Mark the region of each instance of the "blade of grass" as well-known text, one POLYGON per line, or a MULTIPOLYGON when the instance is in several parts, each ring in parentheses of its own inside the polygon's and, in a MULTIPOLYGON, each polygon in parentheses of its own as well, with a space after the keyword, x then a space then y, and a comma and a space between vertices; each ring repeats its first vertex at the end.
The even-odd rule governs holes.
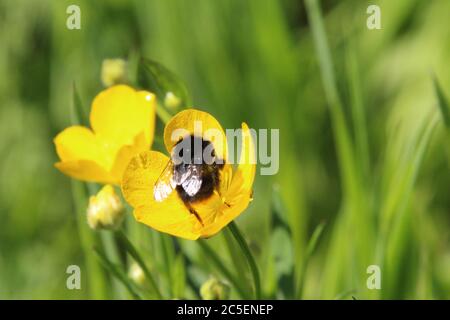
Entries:
MULTIPOLYGON (((376 228, 372 222, 375 220, 373 205, 371 198, 373 194, 373 179, 371 167, 369 142, 367 124, 366 111, 363 92, 360 66, 357 51, 356 41, 354 36, 351 32, 346 40, 345 55, 345 59, 346 75, 350 99, 349 104, 351 112, 351 118, 355 143, 355 162, 358 167, 358 185, 357 194, 348 204, 349 217, 342 226, 346 229, 340 231, 348 234, 348 242, 356 244, 349 249, 349 253, 351 261, 352 270, 363 270, 370 264, 374 263, 374 252, 370 249, 376 240, 376 228), (359 226, 355 231, 354 226, 359 226)), ((348 286, 357 290, 363 290, 364 294, 364 288, 360 288, 360 284, 364 284, 366 280, 366 274, 359 272, 352 272, 348 286)))
POLYGON ((156 109, 157 116, 159 117, 164 124, 167 124, 171 118, 173 116, 159 103, 158 102, 156 109))
POLYGON ((214 265, 227 279, 234 287, 238 293, 242 297, 240 298, 248 299, 249 297, 245 290, 239 281, 221 260, 214 250, 210 248, 210 247, 206 242, 206 240, 198 240, 200 247, 208 258, 214 265))
POLYGON ((341 178, 343 181, 344 192, 351 196, 357 194, 358 188, 353 150, 349 132, 345 119, 343 105, 337 89, 337 83, 330 51, 326 35, 322 14, 317 0, 305 0, 306 7, 313 38, 315 45, 319 63, 326 99, 328 103, 333 125, 334 136, 336 140, 341 178))
POLYGON ((158 299, 164 299, 153 276, 147 267, 143 259, 132 243, 128 239, 122 229, 115 232, 116 236, 120 242, 126 250, 133 258, 143 271, 146 277, 149 281, 152 288, 158 299))
MULTIPOLYGON (((412 151, 406 166, 399 169, 399 174, 391 178, 396 180, 385 192, 384 206, 382 207, 380 216, 381 220, 381 227, 379 241, 377 244, 377 259, 384 266, 389 263, 387 255, 389 254, 388 249, 390 245, 394 245, 401 242, 397 234, 393 232, 394 228, 403 228, 406 235, 411 232, 403 226, 408 225, 408 219, 412 219, 406 213, 420 169, 421 169, 426 150, 431 140, 432 135, 439 122, 440 118, 437 114, 432 114, 424 123, 422 128, 419 132, 418 137, 412 147, 412 151), (395 244, 392 239, 396 239, 395 244)), ((391 257, 398 257, 405 256, 402 252, 398 252, 398 250, 408 250, 408 244, 399 245, 396 254, 391 252, 391 257)), ((386 297, 392 297, 397 296, 387 288, 381 292, 386 297)), ((393 281, 399 277, 391 276, 393 281)), ((385 266, 381 269, 385 270, 385 266)), ((389 273, 386 277, 388 279, 389 273)))
POLYGON ((106 256, 102 251, 97 248, 94 248, 94 252, 95 252, 99 260, 105 268, 107 270, 119 281, 123 284, 133 298, 136 299, 141 300, 142 298, 138 291, 138 290, 128 277, 124 271, 117 265, 113 264, 106 256))
POLYGON ((432 78, 435 92, 438 102, 438 104, 446 129, 446 136, 447 140, 446 149, 448 159, 450 160, 450 106, 449 101, 446 96, 435 74, 432 74, 432 78))
POLYGON ((77 226, 86 266, 88 283, 89 294, 92 299, 108 299, 108 287, 105 275, 99 263, 94 258, 91 250, 94 245, 101 245, 101 242, 98 236, 91 231, 88 226, 86 221, 87 193, 84 183, 75 180, 71 180, 71 188, 77 219, 77 226))
MULTIPOLYGON (((434 114, 425 122, 422 129, 421 129, 415 144, 412 148, 413 152, 407 162, 407 166, 404 166, 398 170, 398 174, 393 178, 395 183, 392 183, 386 193, 386 198, 385 203, 382 209, 381 217, 382 221, 381 226, 384 234, 388 233, 394 217, 394 213, 403 212, 406 207, 414 185, 416 181, 419 170, 421 167, 423 158, 433 132, 439 122, 439 118, 437 114, 434 114)), ((400 216, 397 213, 397 218, 400 216)))
POLYGON ((235 238, 247 260, 253 278, 254 286, 254 293, 257 300, 261 299, 261 295, 260 278, 258 269, 254 258, 246 242, 237 226, 233 220, 228 226, 228 227, 235 238))
MULTIPOLYGON (((238 244, 234 240, 234 238, 229 229, 225 228, 222 233, 223 239, 227 248, 232 263, 235 270, 246 270, 247 266, 244 255, 243 256, 238 244)), ((247 272, 238 272, 235 276, 238 283, 240 283, 242 288, 242 292, 246 292, 246 296, 249 297, 252 289, 252 286, 247 285, 250 274, 247 272)))
POLYGON ((174 298, 177 299, 181 299, 185 298, 186 282, 186 267, 183 255, 182 253, 178 253, 175 257, 174 262, 171 267, 172 267, 173 281, 173 286, 174 298))
POLYGON ((328 258, 331 261, 325 271, 326 287, 322 288, 328 292, 325 294, 331 297, 336 295, 336 290, 341 291, 343 286, 349 287, 349 281, 353 275, 352 268, 347 268, 354 265, 354 255, 350 252, 342 251, 338 244, 347 242, 351 240, 345 226, 345 222, 358 209, 354 205, 362 195, 360 172, 357 165, 350 133, 346 120, 342 101, 338 91, 338 86, 327 38, 322 13, 318 0, 305 0, 307 14, 317 55, 326 101, 328 105, 331 118, 333 134, 335 140, 339 169, 340 177, 343 193, 338 219, 341 223, 337 224, 333 234, 332 245, 328 251, 328 258))
POLYGON ((346 58, 347 76, 349 80, 349 86, 351 98, 351 102, 350 104, 352 113, 352 117, 356 147, 355 151, 358 157, 358 164, 360 164, 360 170, 364 181, 368 181, 370 164, 370 158, 368 136, 365 111, 362 92, 359 66, 353 43, 349 41, 349 44, 346 51, 346 58))
POLYGON ((160 234, 159 237, 161 247, 162 255, 166 273, 166 277, 168 285, 169 296, 173 297, 174 290, 173 289, 174 284, 172 270, 171 266, 174 260, 174 245, 172 237, 165 234, 160 234))
POLYGON ((78 124, 88 126, 89 124, 89 118, 88 113, 83 104, 82 103, 81 98, 78 92, 75 82, 73 82, 72 87, 72 95, 71 114, 72 124, 78 124))
POLYGON ((297 289, 297 299, 301 299, 303 295, 303 291, 306 273, 309 261, 311 257, 315 251, 316 248, 321 235, 326 224, 325 222, 321 222, 315 229, 307 245, 307 247, 303 262, 302 270, 301 274, 299 278, 297 289))
POLYGON ((445 126, 449 129, 450 129, 450 107, 449 103, 441 86, 439 83, 437 78, 435 74, 432 74, 432 79, 436 96, 438 101, 438 105, 440 109, 445 126))
MULTIPOLYGON (((101 240, 98 234, 94 234, 87 225, 86 218, 86 210, 88 203, 89 193, 87 184, 79 181, 71 180, 71 189, 77 217, 77 226, 88 274, 88 286, 90 296, 94 299, 103 299, 108 297, 108 287, 105 275, 97 261, 93 258, 91 250, 93 246, 101 246, 101 240)), ((77 125, 82 124, 83 118, 85 122, 86 115, 80 97, 76 88, 75 83, 73 83, 72 100, 70 112, 70 117, 72 125, 77 125)))

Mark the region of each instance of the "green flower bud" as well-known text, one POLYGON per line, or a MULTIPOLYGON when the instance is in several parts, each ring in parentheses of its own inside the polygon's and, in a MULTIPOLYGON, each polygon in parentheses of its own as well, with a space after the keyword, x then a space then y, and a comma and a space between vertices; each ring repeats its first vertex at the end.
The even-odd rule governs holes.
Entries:
POLYGON ((123 220, 125 212, 124 207, 120 199, 115 192, 113 187, 110 185, 105 185, 96 195, 90 197, 87 212, 87 221, 90 227, 95 230, 106 229, 113 230, 119 227, 123 220))
POLYGON ((167 108, 171 110, 175 110, 179 107, 181 103, 181 99, 174 94, 174 93, 169 91, 169 92, 166 93, 164 100, 164 104, 167 108))
POLYGON ((126 69, 127 64, 125 60, 121 59, 105 59, 102 64, 101 75, 101 80, 105 87, 109 87, 116 84, 125 83, 127 78, 127 67, 126 69))
POLYGON ((203 284, 200 289, 200 294, 203 300, 225 300, 229 298, 230 290, 230 286, 224 282, 212 277, 203 284))
POLYGON ((136 263, 133 263, 130 267, 128 273, 128 275, 137 285, 142 286, 145 284, 146 280, 144 272, 140 266, 136 263))

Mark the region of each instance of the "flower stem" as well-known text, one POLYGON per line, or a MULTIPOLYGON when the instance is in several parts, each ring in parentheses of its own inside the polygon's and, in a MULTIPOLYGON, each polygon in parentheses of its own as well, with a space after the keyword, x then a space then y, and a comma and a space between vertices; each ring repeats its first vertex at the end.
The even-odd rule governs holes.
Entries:
POLYGON ((88 192, 86 189, 86 184, 75 180, 71 180, 72 188, 72 193, 77 219, 77 226, 86 266, 89 282, 88 290, 90 299, 109 299, 109 291, 107 281, 105 275, 99 262, 95 260, 95 257, 92 252, 92 248, 97 245, 98 246, 102 245, 100 239, 97 234, 93 233, 89 228, 86 222, 86 211, 88 199, 88 192))
POLYGON ((115 234, 118 239, 124 246, 127 251, 134 259, 143 271, 146 277, 149 281, 152 288, 158 299, 163 299, 163 297, 154 278, 138 251, 125 234, 121 228, 115 234))
POLYGON ((199 240, 198 242, 201 248, 205 254, 214 264, 228 280, 235 288, 241 298, 245 299, 249 297, 248 296, 239 281, 226 266, 221 260, 217 254, 206 242, 208 240, 199 240))
POLYGON ((157 115, 161 120, 164 124, 167 124, 171 118, 172 117, 171 115, 162 105, 158 104, 156 108, 156 111, 157 115))
POLYGON ((253 279, 254 283, 255 299, 261 299, 261 295, 260 280, 259 272, 254 258, 250 251, 248 246, 240 231, 233 220, 228 226, 235 239, 239 245, 248 262, 249 266, 253 279))

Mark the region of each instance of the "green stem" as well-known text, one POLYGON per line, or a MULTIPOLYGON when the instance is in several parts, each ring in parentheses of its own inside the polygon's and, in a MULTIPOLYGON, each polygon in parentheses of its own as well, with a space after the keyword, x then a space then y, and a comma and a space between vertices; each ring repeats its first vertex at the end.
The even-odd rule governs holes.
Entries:
POLYGON ((249 266, 253 279, 254 283, 255 297, 257 299, 261 299, 261 295, 260 280, 259 272, 254 258, 246 242, 237 226, 233 220, 228 226, 235 239, 239 245, 248 262, 249 266))
POLYGON ((166 276, 168 285, 169 296, 172 296, 174 292, 173 287, 173 283, 172 265, 174 260, 173 257, 173 249, 174 251, 172 239, 168 235, 164 234, 160 234, 159 237, 162 253, 164 263, 166 272, 166 276))
POLYGON ((164 124, 167 124, 171 118, 172 117, 168 111, 160 104, 158 104, 156 108, 156 112, 158 116, 164 124))
POLYGON ((98 235, 93 233, 89 228, 86 221, 86 211, 88 199, 88 196, 85 184, 78 181, 71 180, 72 186, 72 193, 77 219, 77 226, 86 266, 88 277, 89 298, 94 299, 104 299, 108 298, 108 287, 105 276, 100 264, 95 259, 92 252, 92 248, 96 245, 102 246, 98 235))
POLYGON ((197 242, 201 245, 200 246, 205 253, 206 255, 213 263, 235 288, 238 293, 241 297, 242 298, 246 299, 248 298, 244 290, 237 279, 221 260, 214 250, 212 250, 210 246, 206 243, 206 240, 200 240, 197 242))
POLYGON ((132 283, 124 272, 119 265, 116 265, 109 260, 104 252, 95 247, 94 251, 98 258, 105 268, 107 270, 119 281, 123 284, 133 298, 138 300, 142 300, 142 298, 134 284, 132 283))
POLYGON ((222 233, 225 244, 228 250, 229 256, 231 260, 233 269, 238 271, 235 275, 237 281, 242 287, 244 293, 245 291, 245 296, 243 296, 244 299, 248 299, 252 296, 253 286, 252 284, 247 285, 247 274, 238 270, 247 270, 247 260, 243 257, 242 252, 238 246, 230 230, 227 227, 222 233))
POLYGON ((133 258, 143 271, 146 277, 149 281, 158 299, 163 299, 163 297, 154 278, 147 267, 143 259, 132 243, 128 239, 123 231, 124 230, 119 230, 115 233, 121 243, 123 244, 128 252, 133 258))

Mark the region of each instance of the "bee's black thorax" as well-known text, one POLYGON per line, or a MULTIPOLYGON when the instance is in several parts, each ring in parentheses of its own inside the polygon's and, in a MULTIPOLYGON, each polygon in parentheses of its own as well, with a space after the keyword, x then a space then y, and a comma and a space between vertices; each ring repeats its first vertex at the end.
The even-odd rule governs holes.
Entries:
MULTIPOLYGON (((176 190, 181 199, 187 204, 206 199, 212 195, 214 191, 218 189, 220 182, 220 170, 223 168, 224 164, 222 160, 217 160, 209 164, 205 162, 202 155, 206 148, 212 148, 211 142, 195 136, 190 136, 183 139, 182 141, 187 142, 187 146, 192 148, 186 148, 190 153, 190 162, 188 163, 183 162, 174 165, 174 171, 183 170, 188 165, 195 165, 200 173, 202 183, 200 189, 194 196, 189 196, 181 185, 176 186, 176 190), (194 144, 201 145, 201 154, 199 154, 200 148, 195 151, 194 144), (201 163, 198 163, 198 159, 201 159, 201 163), (190 141, 185 141, 185 139, 190 139, 190 141), (193 162, 196 158, 197 162, 193 162)), ((183 151, 182 149, 179 155, 183 158, 183 151)), ((215 157, 215 151, 212 149, 212 153, 215 157)))

